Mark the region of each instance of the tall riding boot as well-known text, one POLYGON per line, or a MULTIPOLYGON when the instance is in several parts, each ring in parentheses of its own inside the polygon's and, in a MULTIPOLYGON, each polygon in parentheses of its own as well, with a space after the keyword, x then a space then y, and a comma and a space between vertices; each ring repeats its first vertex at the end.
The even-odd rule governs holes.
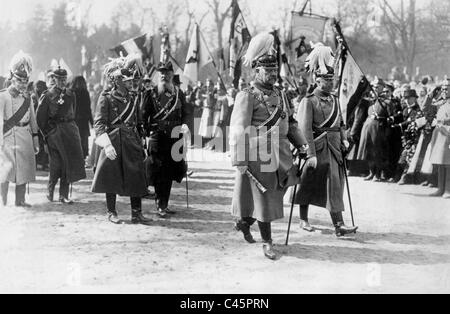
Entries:
POLYGON ((446 199, 450 199, 450 166, 445 166, 446 174, 445 182, 444 193, 443 197, 446 199))
POLYGON ((309 206, 307 205, 300 205, 300 228, 308 232, 314 232, 314 228, 309 224, 309 219, 308 215, 309 211, 309 206))
POLYGON ((271 223, 266 223, 258 221, 258 223, 262 239, 263 239, 263 250, 264 254, 267 258, 271 260, 275 260, 277 259, 277 255, 275 251, 274 252, 272 237, 271 227, 271 223))
POLYGON ((132 223, 135 224, 148 224, 152 222, 152 220, 143 216, 142 211, 142 200, 141 198, 137 198, 131 197, 132 217, 132 223))
POLYGON ((246 241, 251 244, 257 243, 256 242, 251 233, 250 228, 256 221, 257 220, 251 217, 246 217, 241 219, 235 223, 235 229, 242 232, 244 236, 245 241, 246 241))
POLYGON ((109 193, 107 193, 106 196, 106 203, 108 219, 111 223, 116 224, 122 224, 123 222, 119 219, 118 214, 116 209, 116 205, 117 195, 109 193))
POLYGON ((359 229, 358 228, 357 226, 353 227, 349 227, 345 225, 343 218, 342 212, 338 212, 334 213, 331 213, 331 216, 334 227, 335 225, 336 235, 337 237, 346 236, 344 235, 350 234, 357 233, 355 232, 359 229))
POLYGON ((63 204, 71 205, 74 204, 74 201, 69 198, 70 183, 63 179, 61 179, 60 182, 60 194, 59 201, 63 204))
POLYGON ((9 182, 4 182, 6 183, 1 183, 1 194, 2 202, 3 206, 7 206, 7 202, 9 186, 9 182))
POLYGON ((446 174, 446 170, 445 166, 438 166, 438 190, 434 193, 430 194, 431 197, 439 197, 443 196, 445 192, 446 174))
POLYGON ((31 205, 26 203, 25 200, 26 188, 26 184, 22 184, 24 185, 16 185, 15 193, 16 195, 16 199, 15 203, 16 207, 20 207, 29 208, 33 207, 31 205))
POLYGON ((50 179, 48 185, 48 189, 47 200, 48 198, 49 202, 53 202, 54 200, 54 193, 56 185, 58 181, 59 180, 54 180, 50 179))

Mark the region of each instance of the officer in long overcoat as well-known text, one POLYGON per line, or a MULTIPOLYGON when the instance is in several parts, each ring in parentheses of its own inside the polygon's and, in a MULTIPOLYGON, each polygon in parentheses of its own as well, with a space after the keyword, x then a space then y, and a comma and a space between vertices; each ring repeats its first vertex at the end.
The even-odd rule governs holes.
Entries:
POLYGON ((115 224, 123 223, 118 217, 116 205, 117 196, 130 197, 132 214, 132 224, 145 224, 151 221, 142 215, 142 197, 148 194, 144 170, 144 150, 140 132, 142 125, 139 113, 140 106, 139 99, 136 95, 131 93, 133 85, 133 73, 122 67, 116 66, 114 59, 106 68, 105 73, 113 83, 114 87, 100 96, 94 121, 94 125, 96 136, 96 143, 101 150, 92 187, 92 192, 106 194, 106 200, 108 219, 115 224))
POLYGON ((260 34, 252 40, 246 57, 247 63, 251 64, 256 73, 254 85, 241 91, 237 96, 231 119, 230 142, 232 165, 237 168, 232 205, 232 215, 237 218, 236 229, 243 232, 245 240, 251 243, 255 242, 250 232, 250 228, 257 220, 264 244, 263 250, 266 257, 270 259, 276 259, 277 255, 273 249, 271 227, 271 222, 284 218, 283 203, 283 197, 288 187, 298 182, 297 169, 293 163, 293 155, 290 148, 291 144, 300 150, 305 150, 306 140, 302 135, 290 110, 289 102, 284 92, 273 85, 277 82, 278 67, 276 57, 270 54, 271 50, 258 49, 266 43, 273 41, 273 36, 269 34, 260 34))
POLYGON ((34 107, 30 95, 26 93, 26 89, 32 69, 32 62, 30 57, 21 52, 14 56, 10 66, 11 84, 7 89, 0 91, 0 176, 2 204, 7 206, 7 199, 9 183, 15 183, 15 205, 21 207, 32 207, 25 202, 26 184, 35 180, 36 165, 35 164, 35 154, 39 152, 38 130, 34 107))
POLYGON ((56 184, 60 181, 59 201, 64 204, 73 204, 73 202, 69 197, 69 190, 70 184, 86 178, 85 165, 79 130, 75 122, 76 112, 76 97, 72 90, 66 88, 67 80, 67 71, 59 67, 50 74, 55 77, 55 85, 53 86, 41 96, 40 102, 37 111, 37 122, 41 131, 44 135, 49 154, 49 165, 50 169, 47 199, 53 203, 54 192, 56 184))

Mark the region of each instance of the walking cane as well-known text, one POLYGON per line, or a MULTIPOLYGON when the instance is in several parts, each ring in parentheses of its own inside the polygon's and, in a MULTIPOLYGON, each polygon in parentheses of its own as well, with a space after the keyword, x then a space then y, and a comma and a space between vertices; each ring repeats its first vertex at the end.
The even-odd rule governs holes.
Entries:
MULTIPOLYGON (((293 192, 291 204, 291 209, 288 227, 287 236, 285 245, 288 246, 289 242, 290 231, 292 222, 294 208, 295 204, 294 204, 298 186, 298 184, 296 184, 293 192)), ((303 165, 302 167, 301 164, 302 159, 300 159, 297 171, 300 175, 300 179, 303 172, 305 166, 306 164, 306 160, 303 165)))
POLYGON ((346 158, 344 158, 343 165, 346 182, 348 196, 350 209, 353 227, 355 227, 355 224, 353 210, 351 194, 350 189, 348 176, 347 169, 347 162, 346 158))
MULTIPOLYGON (((186 172, 186 196, 187 210, 189 210, 189 191, 188 176, 188 172, 187 170, 186 172)), ((188 163, 186 160, 186 168, 188 171, 189 167, 188 169, 188 163)))

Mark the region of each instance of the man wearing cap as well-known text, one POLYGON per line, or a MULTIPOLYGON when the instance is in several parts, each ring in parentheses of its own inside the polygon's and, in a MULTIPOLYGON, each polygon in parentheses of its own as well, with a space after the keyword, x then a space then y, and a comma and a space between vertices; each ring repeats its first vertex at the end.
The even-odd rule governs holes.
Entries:
POLYGON ((245 240, 250 243, 256 243, 250 231, 250 227, 257 221, 263 242, 263 251, 265 256, 274 261, 277 257, 273 245, 271 223, 284 217, 283 198, 289 186, 295 185, 298 181, 297 167, 293 163, 293 155, 290 149, 291 143, 300 151, 305 152, 307 142, 299 130, 291 112, 289 102, 284 92, 274 86, 278 78, 278 66, 276 56, 271 54, 274 40, 272 34, 261 34, 252 39, 245 57, 245 65, 251 65, 255 72, 255 84, 238 93, 231 119, 230 136, 230 142, 232 165, 237 168, 232 205, 232 214, 237 220, 235 228, 243 233, 245 240))
POLYGON ((349 227, 345 225, 343 215, 345 208, 343 199, 344 195, 345 178, 344 165, 345 152, 349 147, 346 137, 338 98, 332 94, 334 82, 334 57, 330 56, 326 59, 327 51, 331 54, 331 48, 318 44, 307 59, 307 67, 315 76, 317 85, 316 89, 300 103, 297 118, 299 126, 308 141, 308 146, 306 166, 301 178, 300 187, 294 203, 300 205, 300 212, 301 228, 310 232, 315 230, 310 226, 308 219, 309 205, 325 208, 330 212, 331 219, 338 237, 357 232, 358 226, 349 227))
POLYGON ((35 180, 35 173, 36 169, 35 160, 35 154, 39 153, 38 129, 36 121, 35 111, 30 97, 26 92, 27 86, 32 69, 32 62, 30 57, 21 52, 14 56, 10 66, 11 84, 7 89, 0 91, 0 177, 2 205, 6 206, 9 186, 10 183, 15 183, 15 205, 19 207, 32 207, 25 200, 26 184, 35 180))
POLYGON ((116 203, 118 196, 130 197, 133 224, 146 224, 152 221, 142 216, 142 198, 148 193, 144 170, 144 151, 142 145, 140 130, 142 125, 139 112, 140 99, 136 93, 132 93, 133 85, 133 73, 119 65, 113 60, 105 68, 105 74, 113 85, 112 90, 106 91, 100 96, 94 121, 94 126, 96 134, 96 143, 101 149, 100 155, 92 186, 92 192, 106 194, 106 207, 109 221, 115 224, 123 223, 119 218, 116 203))
POLYGON ((50 170, 47 199, 51 202, 53 202, 56 184, 60 179, 59 201, 64 204, 73 204, 73 201, 69 199, 69 192, 70 184, 86 178, 85 165, 79 131, 75 122, 76 104, 75 94, 70 90, 66 88, 67 80, 67 71, 59 67, 53 73, 54 81, 54 85, 47 90, 41 97, 37 111, 37 122, 47 144, 49 155, 49 166, 50 170))
POLYGON ((420 132, 419 127, 423 127, 417 124, 417 120, 423 117, 423 114, 417 102, 418 95, 414 89, 406 90, 404 95, 406 107, 403 111, 403 122, 397 125, 402 131, 402 151, 399 162, 399 171, 402 175, 398 184, 403 185, 409 183, 415 183, 408 181, 407 171, 416 151, 417 144, 420 136, 420 132))
POLYGON ((434 104, 438 107, 437 120, 437 124, 433 134, 433 137, 431 143, 431 164, 438 166, 438 190, 430 196, 443 197, 450 200, 450 92, 449 90, 450 82, 447 78, 444 82, 441 88, 441 95, 434 104))
POLYGON ((161 63, 158 68, 160 75, 160 80, 158 86, 144 95, 142 114, 146 132, 149 137, 148 152, 148 157, 145 165, 147 177, 147 183, 155 188, 157 210, 158 214, 161 218, 166 218, 171 215, 176 213, 168 208, 173 181, 181 183, 186 174, 186 163, 184 159, 183 137, 188 131, 187 123, 189 123, 190 115, 184 94, 173 84, 174 72, 172 62, 167 63, 161 63))

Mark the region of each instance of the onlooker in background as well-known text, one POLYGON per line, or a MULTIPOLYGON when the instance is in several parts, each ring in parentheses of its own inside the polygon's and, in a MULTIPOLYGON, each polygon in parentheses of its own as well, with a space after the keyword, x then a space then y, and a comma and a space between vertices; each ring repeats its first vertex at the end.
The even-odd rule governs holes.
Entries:
MULTIPOLYGON (((40 146, 39 152, 36 156, 36 162, 37 166, 42 168, 41 169, 44 171, 48 171, 49 167, 49 158, 45 148, 45 142, 43 136, 41 132, 38 133, 39 143, 39 148, 40 146)), ((37 81, 34 86, 34 91, 32 95, 35 111, 37 111, 38 103, 39 105, 39 100, 44 92, 47 91, 47 86, 45 82, 43 81, 37 81)))
POLYGON ((438 108, 437 119, 437 125, 434 131, 431 143, 431 164, 438 166, 438 191, 432 194, 431 196, 441 196, 448 199, 450 198, 450 119, 450 98, 449 85, 450 82, 447 78, 443 83, 441 96, 435 104, 438 108))
POLYGON ((407 171, 414 155, 416 151, 417 144, 420 136, 419 126, 417 122, 418 119, 423 118, 423 114, 417 102, 418 96, 415 90, 411 89, 404 94, 405 101, 407 107, 403 111, 403 118, 404 122, 399 125, 403 131, 403 135, 402 139, 403 149, 399 162, 399 173, 403 174, 398 184, 402 185, 410 183, 414 183, 414 178, 409 178, 407 175, 407 171))
POLYGON ((87 87, 86 81, 83 76, 78 76, 73 79, 70 89, 74 92, 76 99, 76 106, 75 121, 79 129, 84 159, 89 155, 89 148, 90 126, 93 126, 93 117, 91 109, 91 101, 89 93, 87 87))

